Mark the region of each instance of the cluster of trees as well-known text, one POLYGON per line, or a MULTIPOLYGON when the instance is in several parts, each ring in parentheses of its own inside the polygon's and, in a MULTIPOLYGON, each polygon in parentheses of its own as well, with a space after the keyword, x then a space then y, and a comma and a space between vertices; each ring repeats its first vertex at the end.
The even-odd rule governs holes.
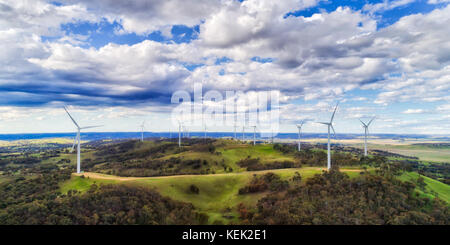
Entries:
POLYGON ((424 164, 419 161, 415 160, 396 160, 392 162, 398 165, 402 170, 407 171, 413 171, 417 172, 422 175, 432 178, 447 184, 450 184, 450 163, 435 163, 429 162, 431 163, 424 164))
POLYGON ((174 143, 163 143, 155 144, 150 147, 140 148, 141 142, 135 140, 127 141, 114 145, 107 145, 99 147, 95 154, 96 158, 93 161, 93 165, 105 162, 124 162, 129 160, 142 159, 153 158, 157 158, 162 156, 168 151, 174 152, 179 150, 178 146, 174 143))
POLYGON ((286 161, 288 160, 282 161, 276 161, 265 163, 261 163, 260 159, 258 158, 250 158, 250 156, 248 156, 248 157, 237 162, 237 164, 241 167, 245 168, 249 171, 255 171, 273 169, 292 168, 296 167, 300 167, 299 165, 291 161, 286 161))
POLYGON ((54 170, 48 169, 47 171, 43 170, 43 174, 39 174, 35 176, 28 177, 20 176, 10 181, 0 185, 0 210, 1 210, 14 205, 31 203, 36 201, 50 199, 54 199, 58 195, 59 183, 70 178, 71 171, 67 169, 63 170, 54 170))
POLYGON ((353 224, 357 225, 366 224, 439 224, 446 225, 450 224, 449 207, 439 199, 433 200, 419 197, 414 191, 415 185, 410 182, 402 182, 392 178, 366 173, 357 178, 351 179, 345 174, 334 169, 331 171, 316 175, 308 180, 302 185, 289 189, 286 194, 273 193, 258 201, 256 212, 252 213, 242 208, 246 213, 242 215, 244 223, 257 224, 303 224, 307 225, 334 224, 353 224))
POLYGON ((185 174, 204 174, 215 173, 215 169, 221 168, 220 164, 214 161, 209 161, 205 159, 185 159, 178 157, 172 157, 168 159, 134 159, 123 162, 119 162, 115 161, 96 166, 91 170, 96 171, 100 171, 109 174, 127 177, 138 177, 161 176, 185 174))
POLYGON ((282 180, 280 176, 270 172, 263 175, 254 175, 251 181, 247 185, 240 189, 239 190, 239 194, 243 194, 261 192, 269 190, 272 191, 281 191, 287 189, 289 186, 289 182, 285 180, 282 180))
POLYGON ((61 225, 83 225, 106 224, 148 224, 152 225, 167 224, 202 224, 206 222, 208 217, 195 211, 193 205, 179 202, 163 197, 155 191, 147 188, 122 185, 92 185, 89 191, 83 194, 71 190, 65 195, 58 192, 58 183, 69 177, 70 173, 54 171, 31 179, 19 178, 9 183, 0 185, 0 225, 19 225, 38 224, 61 225))

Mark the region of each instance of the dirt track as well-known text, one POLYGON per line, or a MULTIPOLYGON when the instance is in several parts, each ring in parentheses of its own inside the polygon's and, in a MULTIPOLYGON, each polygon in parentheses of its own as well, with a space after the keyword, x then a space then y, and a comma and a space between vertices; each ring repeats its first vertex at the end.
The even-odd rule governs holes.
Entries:
MULTIPOLYGON (((173 178, 191 177, 202 176, 224 176, 229 175, 252 174, 263 174, 269 172, 277 172, 282 171, 288 169, 274 169, 270 170, 254 171, 250 171, 235 173, 225 173, 217 174, 195 175, 175 175, 165 176, 143 177, 123 177, 103 174, 92 172, 86 172, 78 174, 77 173, 73 173, 74 176, 83 176, 95 179, 116 180, 121 181, 126 181, 146 179, 150 179, 173 178)), ((345 172, 359 172, 363 170, 358 169, 340 169, 340 171, 345 172)), ((321 170, 325 170, 325 168, 320 168, 312 167, 307 169, 321 170)))

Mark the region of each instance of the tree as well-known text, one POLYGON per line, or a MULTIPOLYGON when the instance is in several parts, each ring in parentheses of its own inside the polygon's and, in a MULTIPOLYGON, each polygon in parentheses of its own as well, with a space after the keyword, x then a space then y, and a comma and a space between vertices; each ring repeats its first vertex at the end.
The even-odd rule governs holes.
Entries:
POLYGON ((293 178, 292 176, 292 181, 297 184, 301 183, 301 180, 302 178, 299 172, 296 171, 294 174, 293 178))
POLYGON ((425 190, 425 188, 427 184, 425 182, 423 177, 421 176, 419 176, 417 180, 417 184, 420 189, 425 190))

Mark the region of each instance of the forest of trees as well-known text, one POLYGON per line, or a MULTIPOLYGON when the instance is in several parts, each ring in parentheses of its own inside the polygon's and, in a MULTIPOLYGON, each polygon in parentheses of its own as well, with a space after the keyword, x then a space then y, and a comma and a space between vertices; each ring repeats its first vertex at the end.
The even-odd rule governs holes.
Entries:
POLYGON ((345 174, 335 170, 317 175, 307 180, 304 184, 291 188, 286 193, 275 192, 259 200, 256 212, 249 212, 241 207, 241 210, 245 210, 245 214, 240 214, 244 224, 267 224, 272 225, 279 224, 283 225, 294 224, 308 225, 333 224, 351 224, 355 225, 370 224, 439 224, 446 225, 450 224, 449 207, 440 200, 432 200, 420 197, 413 191, 415 187, 413 183, 400 181, 380 175, 366 173, 356 179, 351 179, 345 174))
POLYGON ((196 212, 191 204, 174 201, 169 198, 163 197, 155 191, 144 187, 134 187, 123 185, 104 185, 98 186, 94 184, 86 193, 81 193, 70 191, 66 194, 58 193, 58 182, 70 177, 70 172, 60 171, 53 171, 31 179, 18 178, 11 182, 0 185, 0 225, 15 225, 40 224, 67 225, 71 224, 82 225, 107 224, 147 224, 151 225, 166 224, 201 224, 207 221, 207 217, 196 212))

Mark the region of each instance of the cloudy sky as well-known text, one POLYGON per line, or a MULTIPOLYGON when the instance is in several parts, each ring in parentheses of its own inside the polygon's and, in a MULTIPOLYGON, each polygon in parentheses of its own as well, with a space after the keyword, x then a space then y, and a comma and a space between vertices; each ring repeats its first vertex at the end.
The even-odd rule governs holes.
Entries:
MULTIPOLYGON (((215 90, 225 93, 228 89, 245 93, 280 90, 281 132, 295 132, 295 123, 302 119, 321 121, 328 120, 333 106, 339 100, 341 104, 336 115, 335 128, 338 133, 354 133, 363 132, 358 119, 368 120, 371 116, 377 116, 372 129, 372 133, 403 133, 450 134, 450 8, 448 0, 380 0, 376 1, 262 0, 152 0, 42 1, 0 0, 0 133, 55 132, 71 132, 74 128, 61 107, 67 105, 82 125, 105 124, 99 131, 136 131, 142 120, 146 119, 148 131, 167 131, 176 128, 168 118, 174 105, 169 102, 174 91, 181 90, 192 91, 194 83, 202 83, 204 91, 215 90)), ((326 132, 323 126, 309 122, 305 127, 305 132, 326 132)), ((234 130, 229 127, 218 127, 214 130, 234 130)))

